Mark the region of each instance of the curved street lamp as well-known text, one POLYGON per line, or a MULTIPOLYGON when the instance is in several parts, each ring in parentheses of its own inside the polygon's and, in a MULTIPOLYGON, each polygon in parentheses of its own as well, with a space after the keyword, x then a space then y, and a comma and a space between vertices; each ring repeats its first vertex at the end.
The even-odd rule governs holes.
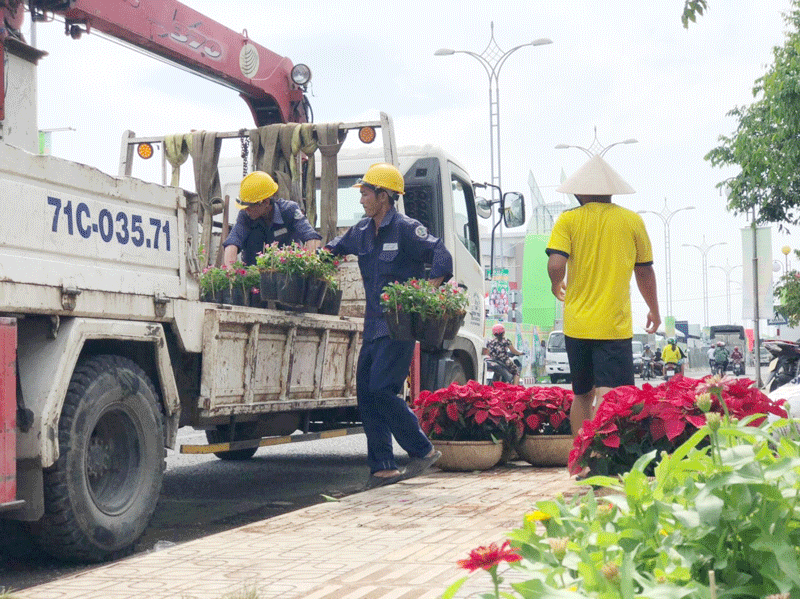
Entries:
MULTIPOLYGON (((489 78, 490 128, 490 144, 491 166, 492 200, 496 199, 494 191, 502 188, 501 177, 500 124, 499 117, 499 76, 501 68, 511 54, 521 48, 528 46, 538 46, 551 44, 552 40, 545 38, 540 38, 514 47, 504 52, 494 40, 494 26, 492 21, 490 25, 491 33, 490 41, 484 50, 480 53, 464 50, 456 50, 448 48, 441 48, 434 53, 435 56, 446 56, 456 54, 466 54, 478 60, 484 68, 489 78)), ((502 228, 500 225, 500 241, 501 253, 504 257, 503 247, 502 228)), ((501 268, 505 265, 501 264, 501 268)))
POLYGON ((708 326, 708 287, 707 264, 707 254, 710 249, 716 246, 727 245, 727 242, 719 242, 709 245, 705 242, 705 238, 703 235, 703 241, 701 245, 693 244, 681 244, 685 247, 693 247, 701 251, 702 255, 703 298, 704 312, 704 328, 708 326))
POLYGON ((683 210, 690 210, 696 208, 693 206, 689 206, 670 211, 667 206, 667 199, 665 198, 663 209, 659 212, 647 210, 641 210, 637 213, 642 214, 648 213, 656 215, 661 219, 664 225, 665 235, 665 272, 666 294, 666 316, 674 316, 672 308, 671 260, 670 237, 669 223, 675 214, 683 210))
POLYGON ((603 146, 597 139, 597 128, 595 125, 594 130, 594 140, 587 149, 581 146, 565 144, 559 144, 555 146, 555 149, 562 149, 575 148, 580 150, 587 154, 590 158, 596 155, 602 156, 609 150, 616 145, 638 143, 638 140, 631 138, 613 143, 607 146, 603 146))

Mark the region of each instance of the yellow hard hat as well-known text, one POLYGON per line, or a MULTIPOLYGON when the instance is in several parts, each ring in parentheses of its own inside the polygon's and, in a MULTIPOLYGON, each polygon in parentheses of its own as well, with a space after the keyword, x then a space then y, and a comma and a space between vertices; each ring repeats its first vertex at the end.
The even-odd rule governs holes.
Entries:
POLYGON ((403 195, 404 191, 404 180, 399 170, 393 165, 386 163, 378 163, 372 165, 359 181, 353 187, 359 187, 363 184, 367 184, 375 187, 393 191, 403 195))
POLYGON ((245 176, 240 185, 240 198, 236 199, 237 205, 241 208, 245 208, 256 204, 274 195, 278 190, 278 186, 271 176, 267 173, 262 171, 254 171, 245 176))

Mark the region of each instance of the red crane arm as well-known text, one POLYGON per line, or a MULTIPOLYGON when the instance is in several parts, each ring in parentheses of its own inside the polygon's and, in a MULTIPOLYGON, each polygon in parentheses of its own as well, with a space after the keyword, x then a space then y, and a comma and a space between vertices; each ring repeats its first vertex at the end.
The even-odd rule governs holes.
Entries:
POLYGON ((58 12, 66 18, 68 31, 75 37, 79 37, 83 24, 88 32, 93 28, 183 66, 191 70, 238 90, 251 109, 254 120, 258 126, 282 122, 303 122, 307 120, 302 89, 291 81, 290 72, 293 66, 289 59, 278 55, 238 33, 175 0, 75 0, 61 3, 70 6, 58 12))

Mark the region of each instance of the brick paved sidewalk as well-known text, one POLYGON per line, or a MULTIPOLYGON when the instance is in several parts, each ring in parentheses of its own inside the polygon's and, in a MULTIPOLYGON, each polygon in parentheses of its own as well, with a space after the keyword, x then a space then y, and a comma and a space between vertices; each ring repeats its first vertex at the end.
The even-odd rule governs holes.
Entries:
MULTIPOLYGON (((218 599, 255 588, 259 599, 438 599, 449 584, 467 573, 455 564, 475 547, 505 540, 507 532, 520 526, 523 515, 539 500, 580 490, 565 468, 534 468, 519 462, 481 473, 445 473, 434 470, 418 478, 317 505, 155 552, 136 556, 14 594, 21 599, 218 599)), ((459 598, 490 589, 489 576, 477 571, 458 593, 459 598)))

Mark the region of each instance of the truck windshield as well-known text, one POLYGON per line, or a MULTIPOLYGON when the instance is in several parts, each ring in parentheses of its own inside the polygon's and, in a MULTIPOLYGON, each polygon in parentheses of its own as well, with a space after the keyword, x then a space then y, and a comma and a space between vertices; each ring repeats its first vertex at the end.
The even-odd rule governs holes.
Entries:
POLYGON ((551 333, 548 339, 548 351, 562 352, 566 352, 565 341, 563 333, 555 333, 551 333))
MULTIPOLYGON (((342 228, 347 228, 359 222, 364 216, 364 210, 360 203, 360 189, 354 186, 361 176, 341 176, 338 181, 337 204, 337 227, 342 228)), ((316 195, 317 201, 317 206, 320 206, 320 198, 319 181, 318 179, 316 195)), ((318 222, 315 226, 319 226, 318 222)))

